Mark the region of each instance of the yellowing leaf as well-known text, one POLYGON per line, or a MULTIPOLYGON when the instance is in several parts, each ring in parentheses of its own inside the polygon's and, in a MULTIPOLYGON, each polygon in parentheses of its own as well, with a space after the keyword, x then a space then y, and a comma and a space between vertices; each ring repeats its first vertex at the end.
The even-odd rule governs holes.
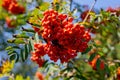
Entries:
POLYGON ((94 29, 98 29, 100 27, 94 26, 93 27, 94 29))
POLYGON ((95 16, 95 12, 91 12, 88 14, 95 16))
POLYGON ((90 23, 88 22, 80 22, 81 25, 85 25, 90 26, 90 23))
POLYGON ((11 61, 8 61, 4 62, 2 66, 3 68, 2 67, 2 72, 3 74, 9 72, 13 69, 15 61, 9 62, 11 61))
POLYGON ((30 80, 30 78, 31 77, 27 76, 26 80, 30 80))
POLYGON ((61 1, 59 0, 55 0, 53 1, 54 5, 55 3, 59 3, 61 1))
POLYGON ((22 76, 21 75, 17 75, 15 79, 16 80, 24 80, 22 76))
POLYGON ((48 9, 49 9, 50 3, 48 2, 44 2, 40 5, 39 9, 40 7, 40 10, 44 11, 48 9))

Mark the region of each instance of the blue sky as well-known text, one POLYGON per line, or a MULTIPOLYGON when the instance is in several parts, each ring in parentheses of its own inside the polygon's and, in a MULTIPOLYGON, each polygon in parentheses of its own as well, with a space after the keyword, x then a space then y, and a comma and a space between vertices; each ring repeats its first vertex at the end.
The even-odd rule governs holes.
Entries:
MULTIPOLYGON (((100 8, 104 8, 104 9, 110 6, 112 7, 116 7, 120 6, 120 0, 97 0, 97 3, 95 4, 95 8, 100 9, 100 8)), ((83 5, 89 5, 89 6, 95 1, 93 0, 72 0, 83 5)), ((54 0, 45 0, 43 1, 47 1, 50 2, 54 0)), ((66 0, 64 1, 69 1, 67 0, 66 0)))
MULTIPOLYGON (((106 8, 110 6, 112 7, 116 7, 120 6, 120 0, 97 0, 97 3, 95 4, 95 8, 99 9, 102 8, 106 8)), ((73 0, 76 2, 81 4, 88 5, 90 6, 94 1, 95 0, 73 0)))

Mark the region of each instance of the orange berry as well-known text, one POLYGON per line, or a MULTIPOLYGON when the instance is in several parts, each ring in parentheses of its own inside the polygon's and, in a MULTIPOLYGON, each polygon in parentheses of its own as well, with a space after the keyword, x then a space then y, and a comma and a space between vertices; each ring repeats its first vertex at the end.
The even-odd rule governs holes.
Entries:
POLYGON ((36 72, 35 76, 40 80, 44 80, 44 77, 42 73, 38 72, 36 72))
POLYGON ((118 67, 117 70, 117 80, 120 80, 120 67, 118 67))
MULTIPOLYGON (((95 71, 96 69, 96 63, 97 61, 100 57, 100 55, 96 55, 94 59, 93 60, 88 62, 92 67, 95 71)), ((103 61, 101 61, 100 64, 100 68, 102 71, 105 67, 105 65, 103 61)))
POLYGON ((6 19, 6 23, 9 29, 10 28, 15 28, 16 27, 15 22, 15 20, 11 19, 8 17, 6 19))

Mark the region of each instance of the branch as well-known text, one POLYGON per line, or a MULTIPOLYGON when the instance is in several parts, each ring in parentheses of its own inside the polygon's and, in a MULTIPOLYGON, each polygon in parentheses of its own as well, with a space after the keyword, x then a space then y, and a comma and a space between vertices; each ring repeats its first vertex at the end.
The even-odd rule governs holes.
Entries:
POLYGON ((93 5, 92 3, 91 7, 88 12, 84 20, 83 19, 83 23, 85 23, 91 11, 94 7, 97 1, 98 0, 94 0, 93 5))

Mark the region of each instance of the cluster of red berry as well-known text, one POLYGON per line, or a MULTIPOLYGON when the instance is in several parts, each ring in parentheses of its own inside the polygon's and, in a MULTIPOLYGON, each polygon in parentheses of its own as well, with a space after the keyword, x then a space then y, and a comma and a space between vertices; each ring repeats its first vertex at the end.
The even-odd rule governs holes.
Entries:
POLYGON ((25 12, 25 8, 22 6, 18 4, 16 0, 3 0, 2 7, 8 11, 13 14, 21 14, 25 12))
POLYGON ((114 8, 108 7, 106 11, 109 12, 116 14, 118 16, 120 16, 120 7, 114 8))
MULTIPOLYGON (((67 62, 72 58, 75 58, 73 57, 77 56, 77 52, 81 52, 85 51, 88 45, 86 44, 90 41, 91 37, 88 32, 89 31, 85 31, 85 29, 83 25, 79 25, 78 23, 74 24, 71 22, 73 22, 73 18, 68 16, 65 14, 61 14, 56 11, 52 10, 48 10, 46 11, 45 11, 43 15, 44 15, 43 19, 42 20, 43 31, 41 33, 43 38, 46 42, 45 46, 44 44, 44 50, 43 48, 41 49, 42 48, 37 48, 37 50, 35 50, 36 55, 37 57, 37 52, 38 50, 42 51, 41 50, 43 51, 38 53, 39 54, 43 54, 43 52, 45 52, 44 54, 49 54, 47 55, 51 58, 50 59, 56 62, 59 58, 62 63, 67 62)), ((37 46, 35 45, 34 45, 35 47, 37 46)))

